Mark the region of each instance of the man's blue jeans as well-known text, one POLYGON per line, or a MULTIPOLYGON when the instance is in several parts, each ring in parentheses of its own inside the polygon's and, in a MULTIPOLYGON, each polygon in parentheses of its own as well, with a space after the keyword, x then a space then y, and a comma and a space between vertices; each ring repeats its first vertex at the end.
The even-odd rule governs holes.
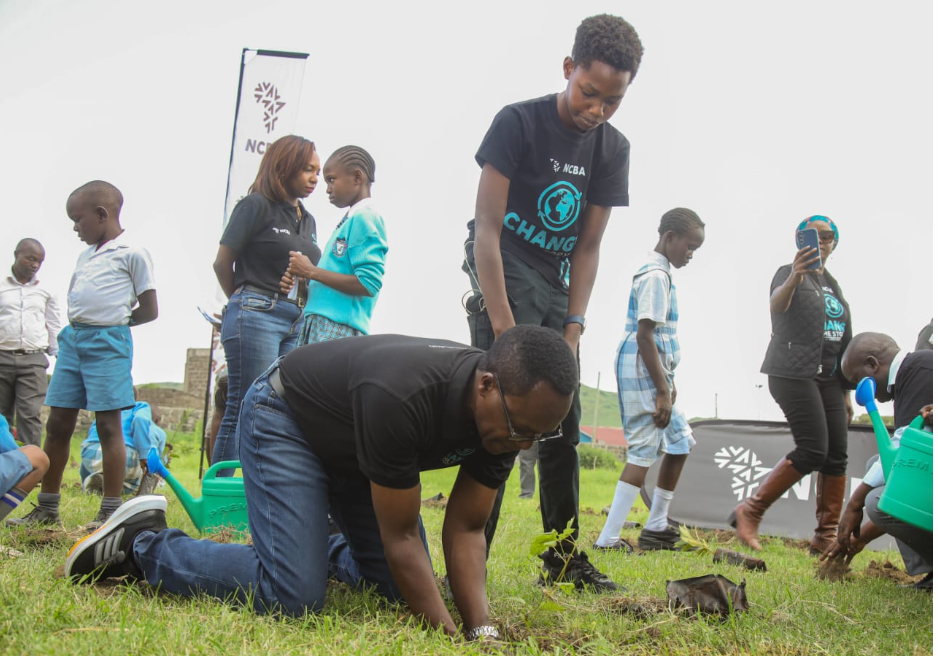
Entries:
MULTIPOLYGON (((218 431, 211 459, 212 463, 227 460, 239 460, 239 454, 236 428, 242 399, 252 382, 281 356, 285 355, 295 347, 302 316, 302 311, 297 305, 250 291, 240 291, 231 296, 224 312, 220 336, 225 352, 228 369, 228 393, 226 409, 218 431)), ((232 475, 232 470, 224 470, 223 475, 232 475)))
MULTIPOLYGON (((141 533, 134 542, 133 553, 148 582, 174 594, 189 595, 204 593, 220 599, 252 604, 256 612, 280 611, 294 616, 322 608, 329 575, 353 586, 372 586, 388 599, 397 600, 401 595, 387 564, 372 503, 370 483, 364 476, 352 477, 331 474, 312 451, 285 401, 271 388, 266 378, 273 366, 250 387, 244 399, 239 425, 241 460, 253 546, 197 540, 176 529, 141 533), (330 512, 342 534, 329 537, 328 516, 330 512)), ((422 522, 419 529, 426 545, 422 522)))

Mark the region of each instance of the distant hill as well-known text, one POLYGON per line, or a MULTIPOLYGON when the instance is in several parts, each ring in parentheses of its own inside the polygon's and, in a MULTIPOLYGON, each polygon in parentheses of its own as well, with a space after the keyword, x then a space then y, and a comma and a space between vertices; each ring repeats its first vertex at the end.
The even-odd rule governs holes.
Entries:
POLYGON ((594 413, 596 417, 595 425, 605 427, 621 427, 621 421, 617 393, 599 390, 598 401, 598 413, 596 415, 597 389, 581 383, 580 392, 580 397, 582 412, 580 424, 590 426, 594 425, 594 413))

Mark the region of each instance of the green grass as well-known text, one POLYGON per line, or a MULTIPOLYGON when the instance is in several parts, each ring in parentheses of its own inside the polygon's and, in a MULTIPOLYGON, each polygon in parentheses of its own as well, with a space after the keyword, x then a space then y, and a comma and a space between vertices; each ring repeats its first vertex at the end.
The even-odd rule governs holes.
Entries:
MULTIPOLYGON (((540 560, 527 554, 531 539, 541 531, 537 500, 520 499, 516 472, 508 484, 498 536, 489 561, 489 595, 493 616, 511 642, 503 651, 515 654, 709 654, 732 653, 787 654, 923 654, 932 652, 932 598, 866 572, 871 561, 901 563, 896 552, 863 553, 854 561, 852 578, 837 584, 814 578, 814 558, 784 539, 764 539, 767 573, 748 572, 689 553, 658 552, 629 557, 618 554, 591 553, 592 561, 627 589, 618 595, 557 595, 564 612, 535 611, 544 594, 534 585, 540 560), (672 614, 662 607, 666 581, 717 572, 739 584, 745 577, 751 610, 724 621, 672 614), (619 612, 626 600, 649 609, 644 617, 619 612)), ((0 544, 24 552, 19 558, 0 555, 0 654, 86 654, 126 656, 140 654, 434 654, 478 653, 478 648, 419 628, 404 606, 387 605, 373 594, 363 594, 340 585, 331 586, 324 613, 291 620, 259 615, 206 598, 183 598, 157 592, 146 586, 110 582, 93 586, 74 586, 56 575, 77 533, 77 525, 93 518, 99 500, 79 494, 77 466, 67 469, 61 514, 71 534, 0 527, 0 544)), ((582 541, 594 539, 605 520, 598 510, 609 503, 619 471, 595 468, 581 472, 582 541)), ((174 436, 177 457, 170 469, 197 495, 197 450, 192 436, 174 436)), ((426 507, 423 512, 437 573, 443 574, 439 536, 444 510, 426 507)), ((446 470, 423 475, 423 497, 449 492, 455 471, 446 470)), ((193 525, 169 490, 168 523, 194 533, 193 525)), ((729 534, 710 533, 711 542, 739 548, 729 534)), ((642 507, 629 518, 642 522, 647 512, 642 507)), ((624 535, 636 544, 638 530, 629 530, 624 535)))

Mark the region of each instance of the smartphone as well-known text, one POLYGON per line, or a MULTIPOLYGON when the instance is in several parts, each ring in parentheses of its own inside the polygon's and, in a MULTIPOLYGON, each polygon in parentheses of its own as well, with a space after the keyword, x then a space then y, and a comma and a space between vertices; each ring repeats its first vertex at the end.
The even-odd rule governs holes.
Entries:
POLYGON ((796 240, 798 250, 808 247, 813 247, 816 251, 817 261, 806 268, 811 269, 820 269, 821 267, 819 240, 818 231, 814 228, 808 228, 797 231, 796 240))

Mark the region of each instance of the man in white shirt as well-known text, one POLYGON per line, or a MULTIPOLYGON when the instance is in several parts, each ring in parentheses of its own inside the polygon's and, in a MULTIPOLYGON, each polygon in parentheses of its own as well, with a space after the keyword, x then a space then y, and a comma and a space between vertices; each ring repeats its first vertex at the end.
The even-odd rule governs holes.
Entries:
POLYGON ((27 238, 20 241, 14 252, 14 262, 10 275, 0 278, 0 411, 11 426, 16 425, 18 439, 26 444, 41 446, 41 426, 40 411, 46 394, 48 361, 46 354, 55 356, 58 350, 57 337, 61 324, 57 298, 35 277, 45 258, 44 248, 36 239, 27 238))

